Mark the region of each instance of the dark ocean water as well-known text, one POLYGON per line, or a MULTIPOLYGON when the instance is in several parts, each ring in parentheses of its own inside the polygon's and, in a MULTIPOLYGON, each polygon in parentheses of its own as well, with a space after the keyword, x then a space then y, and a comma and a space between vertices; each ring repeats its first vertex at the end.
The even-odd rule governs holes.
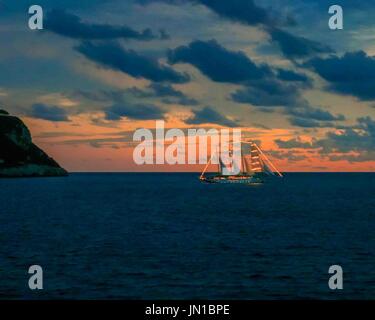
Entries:
POLYGON ((293 298, 324 299, 375 299, 375 174, 345 173, 309 174, 288 174, 282 180, 260 186, 210 185, 198 183, 197 174, 72 174, 69 178, 0 179, 0 298, 24 299, 69 298, 181 299, 185 298, 220 299, 288 299, 293 298), (34 264, 42 265, 44 272, 44 291, 33 292, 28 289, 28 267, 34 264), (344 291, 331 291, 328 287, 328 267, 334 264, 340 264, 344 271, 344 291))

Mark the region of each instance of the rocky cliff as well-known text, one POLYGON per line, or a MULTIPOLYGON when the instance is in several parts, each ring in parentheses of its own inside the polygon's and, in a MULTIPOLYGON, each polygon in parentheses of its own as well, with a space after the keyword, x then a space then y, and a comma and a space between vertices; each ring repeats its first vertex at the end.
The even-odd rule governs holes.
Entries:
POLYGON ((0 110, 0 177, 31 177, 54 176, 67 176, 67 171, 59 166, 59 164, 33 143, 30 132, 23 122, 19 118, 9 115, 5 110, 0 110))

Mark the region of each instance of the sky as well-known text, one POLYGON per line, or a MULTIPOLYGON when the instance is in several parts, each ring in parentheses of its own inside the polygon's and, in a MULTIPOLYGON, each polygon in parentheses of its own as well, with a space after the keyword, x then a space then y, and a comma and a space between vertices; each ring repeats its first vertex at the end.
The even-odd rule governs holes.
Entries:
POLYGON ((132 159, 134 131, 138 128, 155 128, 155 120, 165 120, 166 128, 241 128, 245 137, 256 141, 281 171, 375 171, 375 21, 375 3, 368 1, 336 1, 344 10, 344 30, 330 30, 328 26, 330 0, 261 0, 90 0, 37 0, 0 0, 0 107, 21 118, 30 129, 34 142, 70 171, 200 171, 200 166, 137 166, 132 159), (43 30, 31 30, 28 26, 28 8, 34 4, 41 5, 44 13, 43 30))

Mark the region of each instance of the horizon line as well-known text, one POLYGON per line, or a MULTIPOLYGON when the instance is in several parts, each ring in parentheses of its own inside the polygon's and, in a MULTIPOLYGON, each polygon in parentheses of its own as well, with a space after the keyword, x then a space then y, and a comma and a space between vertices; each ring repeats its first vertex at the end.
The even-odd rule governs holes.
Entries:
MULTIPOLYGON (((172 172, 164 171, 68 171, 69 174, 83 173, 87 174, 92 173, 104 173, 102 174, 109 173, 113 174, 130 173, 148 173, 152 174, 154 173, 161 174, 159 173, 168 174, 172 173, 191 174, 201 174, 201 172, 199 171, 170 171, 172 172)), ((375 171, 284 171, 281 173, 375 173, 375 171)))

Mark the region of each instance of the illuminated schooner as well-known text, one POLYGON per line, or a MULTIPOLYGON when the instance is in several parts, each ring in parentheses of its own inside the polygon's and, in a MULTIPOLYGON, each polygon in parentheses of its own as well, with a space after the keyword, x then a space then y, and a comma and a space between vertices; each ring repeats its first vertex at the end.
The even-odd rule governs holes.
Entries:
POLYGON ((200 177, 200 181, 208 183, 223 183, 227 184, 231 183, 240 184, 261 184, 270 176, 283 177, 283 176, 272 163, 257 145, 255 142, 247 142, 241 141, 241 159, 240 164, 232 163, 233 166, 238 165, 239 170, 239 174, 227 174, 228 170, 224 170, 227 166, 221 158, 220 155, 218 161, 218 172, 215 174, 206 174, 207 169, 212 162, 213 155, 212 154, 200 177))

